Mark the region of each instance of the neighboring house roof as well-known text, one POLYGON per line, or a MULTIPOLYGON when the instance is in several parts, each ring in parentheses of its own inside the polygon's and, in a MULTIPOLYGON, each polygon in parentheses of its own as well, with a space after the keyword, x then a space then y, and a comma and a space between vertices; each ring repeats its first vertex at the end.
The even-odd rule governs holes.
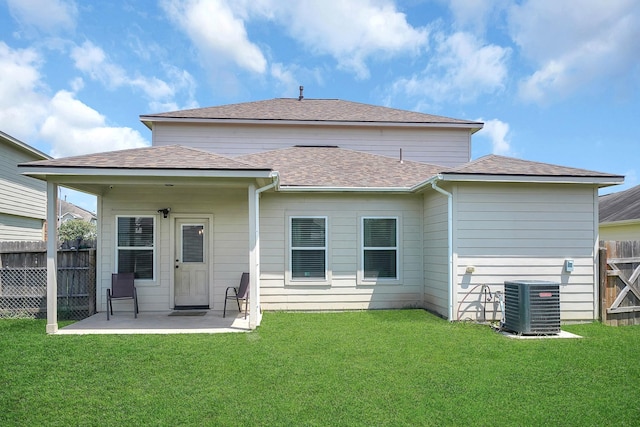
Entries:
POLYGON ((15 138, 10 135, 0 131, 0 140, 4 140, 5 142, 10 144, 14 147, 29 154, 35 158, 33 159, 51 159, 51 157, 44 153, 15 138))
POLYGON ((385 107, 334 99, 316 99, 278 98, 275 99, 217 106, 145 115, 140 116, 141 121, 151 128, 150 123, 154 121, 164 121, 168 119, 193 120, 253 121, 269 121, 319 123, 358 123, 429 125, 466 127, 476 131, 482 128, 483 123, 385 107))
POLYGON ((443 166, 408 161, 377 155, 339 148, 334 146, 297 146, 288 148, 241 156, 236 159, 264 166, 280 173, 280 187, 320 187, 343 188, 411 188, 427 180, 442 170, 443 166))
POLYGON ((97 219, 96 214, 86 210, 76 205, 65 200, 58 199, 58 212, 60 217, 70 216, 74 219, 81 219, 85 221, 90 222, 97 219))
POLYGON ((626 222, 631 222, 640 221, 640 185, 628 189, 599 197, 599 223, 626 222))

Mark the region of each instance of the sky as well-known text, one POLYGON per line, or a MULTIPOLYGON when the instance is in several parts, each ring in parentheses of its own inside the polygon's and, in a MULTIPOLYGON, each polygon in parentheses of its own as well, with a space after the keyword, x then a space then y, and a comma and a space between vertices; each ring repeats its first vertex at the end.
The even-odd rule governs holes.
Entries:
MULTIPOLYGON (((640 165, 640 1, 634 0, 135 0, 88 1, 70 0, 0 0, 0 130, 56 158, 151 145, 151 131, 140 122, 139 115, 284 97, 297 97, 302 84, 305 98, 334 98, 483 122, 485 128, 472 137, 472 159, 494 154, 623 175, 626 183, 603 192, 619 191, 640 184, 640 165)), ((64 190, 63 198, 95 212, 95 198, 64 190)))

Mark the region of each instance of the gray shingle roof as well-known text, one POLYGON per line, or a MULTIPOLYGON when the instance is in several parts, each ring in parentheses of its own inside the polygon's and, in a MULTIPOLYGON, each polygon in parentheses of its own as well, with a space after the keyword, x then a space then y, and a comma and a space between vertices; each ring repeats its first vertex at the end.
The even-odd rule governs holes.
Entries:
POLYGON ((399 162, 399 159, 335 147, 297 146, 230 158, 202 150, 180 146, 157 146, 30 162, 20 165, 28 167, 98 169, 129 169, 133 174, 137 170, 193 170, 278 171, 280 175, 280 185, 286 187, 318 187, 363 189, 370 188, 409 189, 424 182, 438 174, 454 178, 458 175, 514 176, 539 177, 622 178, 620 176, 493 155, 486 156, 456 168, 447 168, 443 166, 410 161, 399 162))
POLYGON ((299 146, 242 156, 237 159, 259 165, 269 166, 280 174, 280 186, 334 187, 341 188, 410 188, 427 180, 445 168, 441 166, 409 161, 400 162, 399 159, 333 147, 310 147, 299 146))
POLYGON ((275 99, 226 105, 169 112, 139 116, 143 122, 151 121, 155 118, 196 119, 247 120, 325 122, 368 122, 391 123, 431 124, 443 124, 466 125, 470 128, 479 129, 484 125, 480 122, 471 121, 451 118, 404 110, 334 99, 316 99, 279 98, 275 99))
POLYGON ((170 146, 157 146, 116 151, 92 154, 58 159, 30 162, 21 166, 80 168, 138 169, 175 169, 194 170, 198 169, 207 170, 266 170, 257 166, 202 150, 176 145, 170 146))
POLYGON ((580 177, 603 178, 623 178, 622 176, 582 169, 561 166, 545 163, 531 161, 496 155, 488 155, 441 173, 445 174, 496 175, 540 176, 557 177, 580 177))
POLYGON ((634 220, 640 220, 640 185, 639 185, 626 190, 602 196, 599 199, 599 222, 603 223, 634 220))

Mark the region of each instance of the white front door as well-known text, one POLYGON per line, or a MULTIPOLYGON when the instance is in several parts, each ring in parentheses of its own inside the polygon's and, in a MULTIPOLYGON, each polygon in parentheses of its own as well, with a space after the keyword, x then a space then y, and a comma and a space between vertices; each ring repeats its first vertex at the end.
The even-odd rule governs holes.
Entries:
POLYGON ((183 218, 176 218, 175 274, 174 299, 175 306, 209 308, 209 277, 208 253, 209 225, 207 219, 183 218))

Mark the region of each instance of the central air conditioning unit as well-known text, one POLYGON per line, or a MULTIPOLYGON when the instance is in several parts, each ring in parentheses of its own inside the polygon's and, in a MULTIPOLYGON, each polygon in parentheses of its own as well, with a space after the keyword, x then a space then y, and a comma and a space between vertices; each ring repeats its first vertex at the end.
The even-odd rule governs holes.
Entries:
POLYGON ((523 335, 548 335, 560 333, 560 296, 559 283, 535 280, 519 280, 515 281, 505 281, 504 287, 505 309, 505 316, 504 329, 523 335))

